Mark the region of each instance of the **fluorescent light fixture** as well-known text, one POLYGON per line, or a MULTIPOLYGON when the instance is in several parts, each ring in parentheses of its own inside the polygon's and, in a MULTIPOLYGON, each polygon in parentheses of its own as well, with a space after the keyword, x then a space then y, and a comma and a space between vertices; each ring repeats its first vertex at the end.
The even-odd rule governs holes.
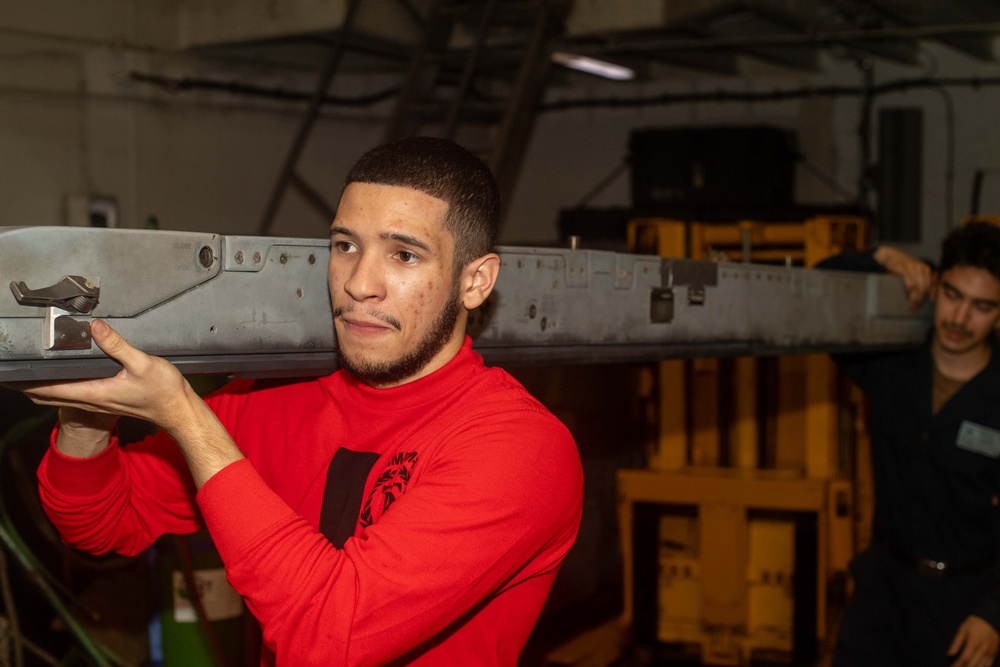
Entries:
POLYGON ((561 52, 554 52, 551 57, 552 61, 571 69, 614 80, 624 81, 634 79, 636 74, 633 69, 608 62, 585 56, 561 52))

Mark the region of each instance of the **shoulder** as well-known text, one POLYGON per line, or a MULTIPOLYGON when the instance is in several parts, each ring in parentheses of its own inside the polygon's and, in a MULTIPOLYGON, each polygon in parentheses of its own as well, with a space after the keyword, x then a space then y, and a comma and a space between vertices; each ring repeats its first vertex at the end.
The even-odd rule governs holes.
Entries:
POLYGON ((538 507, 538 511, 553 512, 570 516, 577 511, 582 498, 583 472, 579 451, 571 432, 560 420, 506 371, 492 367, 485 367, 462 388, 462 397, 450 406, 448 420, 435 436, 439 445, 431 467, 434 471, 459 477, 490 497, 504 497, 511 506, 538 507))
POLYGON ((494 450, 496 455, 537 461, 541 458, 580 461, 576 444, 569 430, 549 409, 527 391, 524 386, 504 370, 494 367, 483 367, 462 389, 461 398, 453 403, 451 435, 473 444, 480 451, 494 450))
POLYGON ((992 352, 993 356, 982 374, 983 378, 982 391, 988 400, 1000 403, 1000 352, 995 345, 992 352))
POLYGON ((533 416, 542 421, 552 420, 559 423, 553 414, 516 379, 502 368, 484 366, 470 378, 465 390, 464 409, 471 410, 478 415, 486 413, 499 417, 507 414, 516 415, 522 418, 533 416))

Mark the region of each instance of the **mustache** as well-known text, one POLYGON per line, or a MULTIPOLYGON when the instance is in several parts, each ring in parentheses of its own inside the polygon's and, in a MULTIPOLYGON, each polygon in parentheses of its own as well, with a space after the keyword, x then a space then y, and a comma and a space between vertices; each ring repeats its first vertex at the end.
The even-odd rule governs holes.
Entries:
MULTIPOLYGON (((392 316, 375 309, 365 311, 365 314, 373 319, 376 319, 387 324, 396 330, 401 332, 402 326, 400 321, 392 316)), ((333 313, 334 319, 338 318, 347 313, 355 312, 356 307, 339 306, 334 308, 333 313)))
POLYGON ((968 336, 973 335, 963 327, 959 325, 951 323, 946 323, 942 326, 949 332, 959 333, 964 336, 968 336))

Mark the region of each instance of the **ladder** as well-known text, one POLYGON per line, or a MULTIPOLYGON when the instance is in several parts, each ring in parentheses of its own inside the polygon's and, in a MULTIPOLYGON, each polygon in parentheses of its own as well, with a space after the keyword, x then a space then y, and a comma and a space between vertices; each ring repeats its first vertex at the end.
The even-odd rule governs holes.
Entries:
POLYGON ((416 45, 395 106, 384 135, 385 140, 418 135, 436 136, 456 141, 483 159, 496 177, 505 207, 510 200, 531 135, 538 104, 544 92, 551 67, 551 50, 564 29, 564 17, 569 3, 550 0, 483 0, 472 2, 453 0, 436 0, 427 17, 422 40, 416 45))
MULTIPOLYGON (((533 127, 536 110, 549 76, 551 47, 563 30, 563 20, 570 2, 566 0, 435 0, 424 20, 422 35, 415 47, 384 136, 385 140, 421 134, 446 138, 460 143, 483 159, 497 178, 502 202, 509 202, 533 127)), ((257 235, 269 235, 284 195, 292 187, 328 222, 334 217, 335 209, 301 174, 297 166, 353 32, 355 18, 364 0, 350 0, 343 21, 311 100, 272 191, 257 229, 257 235)))
POLYGON ((331 83, 338 69, 353 31, 355 19, 364 0, 349 0, 342 25, 332 45, 325 65, 321 73, 309 105, 283 164, 276 183, 269 198, 257 230, 259 235, 269 235, 284 195, 289 187, 294 187, 300 194, 324 219, 327 223, 333 219, 335 210, 302 176, 297 169, 297 165, 317 120, 331 83))

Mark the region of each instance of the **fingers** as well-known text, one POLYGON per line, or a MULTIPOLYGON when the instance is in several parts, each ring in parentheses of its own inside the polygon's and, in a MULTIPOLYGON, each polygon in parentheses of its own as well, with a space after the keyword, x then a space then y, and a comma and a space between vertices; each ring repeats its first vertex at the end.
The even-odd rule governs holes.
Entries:
POLYGON ((1000 636, 992 626, 984 620, 974 615, 968 617, 960 626, 950 647, 947 654, 952 657, 958 654, 957 658, 951 663, 952 667, 992 667, 1000 644, 1000 636))
POLYGON ((80 380, 55 383, 37 383, 23 384, 17 388, 38 405, 52 405, 61 406, 65 405, 73 407, 80 405, 76 398, 80 390, 87 381, 80 380))
POLYGON ((889 272, 899 276, 903 279, 911 307, 915 309, 925 300, 930 293, 933 282, 933 273, 926 263, 896 248, 888 246, 879 246, 873 255, 874 259, 889 272))
POLYGON ((929 266, 923 262, 912 258, 907 258, 898 271, 903 278, 909 296, 911 307, 916 308, 925 300, 930 291, 932 283, 932 273, 929 266))
POLYGON ((146 354, 129 345, 121 335, 102 320, 96 319, 91 322, 91 334, 98 347, 110 357, 121 363, 126 370, 133 371, 143 366, 148 358, 146 354))
POLYGON ((966 640, 967 630, 966 624, 964 622, 959 628, 951 644, 948 649, 947 654, 949 656, 955 656, 959 651, 966 640))
POLYGON ((905 271, 901 274, 908 293, 911 308, 915 309, 921 305, 929 295, 932 283, 930 270, 925 263, 919 262, 918 264, 907 267, 905 271))
MULTIPOLYGON (((122 369, 116 376, 96 379, 50 383, 26 383, 16 387, 37 404, 76 409, 96 414, 129 416, 151 422, 162 428, 182 421, 191 396, 195 394, 179 371, 166 360, 151 356, 133 347, 106 323, 100 320, 94 320, 91 327, 94 340, 103 351, 122 365, 122 369)), ((113 422, 93 417, 76 418, 67 413, 71 420, 79 421, 83 431, 113 422)))
POLYGON ((910 304, 912 308, 916 308, 920 306, 930 293, 932 282, 932 275, 929 267, 921 261, 917 265, 908 270, 903 277, 909 296, 910 304))

